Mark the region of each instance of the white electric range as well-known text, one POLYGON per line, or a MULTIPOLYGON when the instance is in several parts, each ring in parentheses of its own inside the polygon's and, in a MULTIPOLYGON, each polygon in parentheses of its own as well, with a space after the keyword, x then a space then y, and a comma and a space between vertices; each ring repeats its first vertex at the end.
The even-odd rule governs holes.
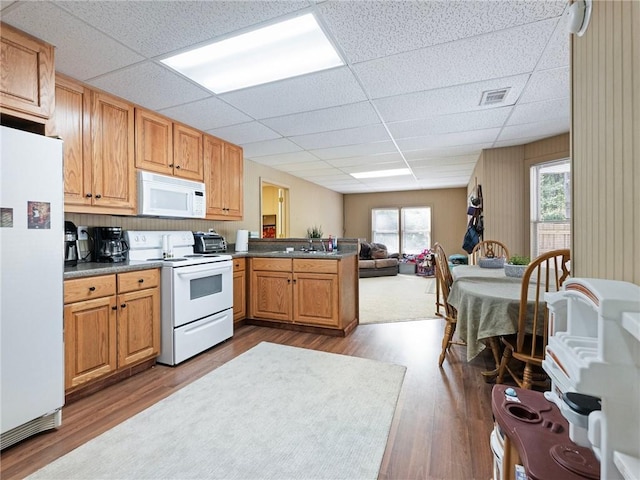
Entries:
POLYGON ((134 265, 162 261, 161 284, 161 350, 157 362, 169 365, 175 365, 233 336, 233 277, 232 256, 223 253, 203 254, 194 253, 194 237, 192 231, 128 231, 124 233, 129 246, 129 263, 134 265))

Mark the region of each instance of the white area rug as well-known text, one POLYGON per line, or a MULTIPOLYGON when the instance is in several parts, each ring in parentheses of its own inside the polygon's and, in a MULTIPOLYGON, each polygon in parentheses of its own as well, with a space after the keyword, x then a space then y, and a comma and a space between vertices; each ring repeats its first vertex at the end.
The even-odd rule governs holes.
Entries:
POLYGON ((377 479, 378 473, 406 367, 370 360, 268 343, 264 342, 135 416, 76 449, 28 477, 34 479, 282 479, 377 479))
POLYGON ((386 323, 441 318, 435 315, 435 278, 400 274, 395 276, 372 277, 359 279, 359 300, 360 324, 386 323))

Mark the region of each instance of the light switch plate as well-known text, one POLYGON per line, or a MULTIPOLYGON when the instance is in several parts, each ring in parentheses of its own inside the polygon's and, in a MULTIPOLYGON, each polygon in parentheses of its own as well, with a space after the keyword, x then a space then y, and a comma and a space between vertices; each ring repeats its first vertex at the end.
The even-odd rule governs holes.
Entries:
POLYGON ((80 240, 88 240, 88 227, 86 226, 78 226, 77 229, 77 239, 80 240))

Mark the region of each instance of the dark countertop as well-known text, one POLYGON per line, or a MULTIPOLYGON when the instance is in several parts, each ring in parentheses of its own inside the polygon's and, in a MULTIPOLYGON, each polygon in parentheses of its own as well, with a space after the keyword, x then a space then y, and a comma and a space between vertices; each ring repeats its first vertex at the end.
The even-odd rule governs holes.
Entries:
MULTIPOLYGON (((102 263, 94 262, 80 263, 75 267, 65 267, 63 277, 65 280, 75 278, 82 278, 101 275, 114 274, 146 269, 159 268, 163 266, 163 261, 131 264, 127 261, 116 263, 102 263)), ((299 251, 290 252, 280 251, 250 251, 246 252, 225 252, 235 258, 253 258, 257 257, 270 258, 295 258, 337 260, 355 255, 357 253, 352 251, 331 253, 325 254, 321 253, 311 253, 299 251)))
POLYGON ((63 277, 65 280, 75 278, 79 278, 127 272, 132 271, 149 269, 162 267, 162 261, 139 264, 141 263, 131 264, 127 261, 126 262, 110 263, 102 263, 94 262, 80 263, 75 267, 65 267, 63 277))

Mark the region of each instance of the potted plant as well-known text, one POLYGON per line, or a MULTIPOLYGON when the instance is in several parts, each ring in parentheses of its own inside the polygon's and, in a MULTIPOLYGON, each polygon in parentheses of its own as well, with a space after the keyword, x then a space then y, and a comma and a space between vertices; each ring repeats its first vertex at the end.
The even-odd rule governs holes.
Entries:
POLYGON ((321 227, 322 226, 318 227, 315 226, 307 228, 307 238, 311 239, 316 238, 322 238, 323 233, 321 227))
POLYGON ((518 255, 514 255, 509 258, 509 262, 504 265, 505 275, 510 277, 521 278, 524 274, 524 273, 530 262, 530 257, 518 255))

